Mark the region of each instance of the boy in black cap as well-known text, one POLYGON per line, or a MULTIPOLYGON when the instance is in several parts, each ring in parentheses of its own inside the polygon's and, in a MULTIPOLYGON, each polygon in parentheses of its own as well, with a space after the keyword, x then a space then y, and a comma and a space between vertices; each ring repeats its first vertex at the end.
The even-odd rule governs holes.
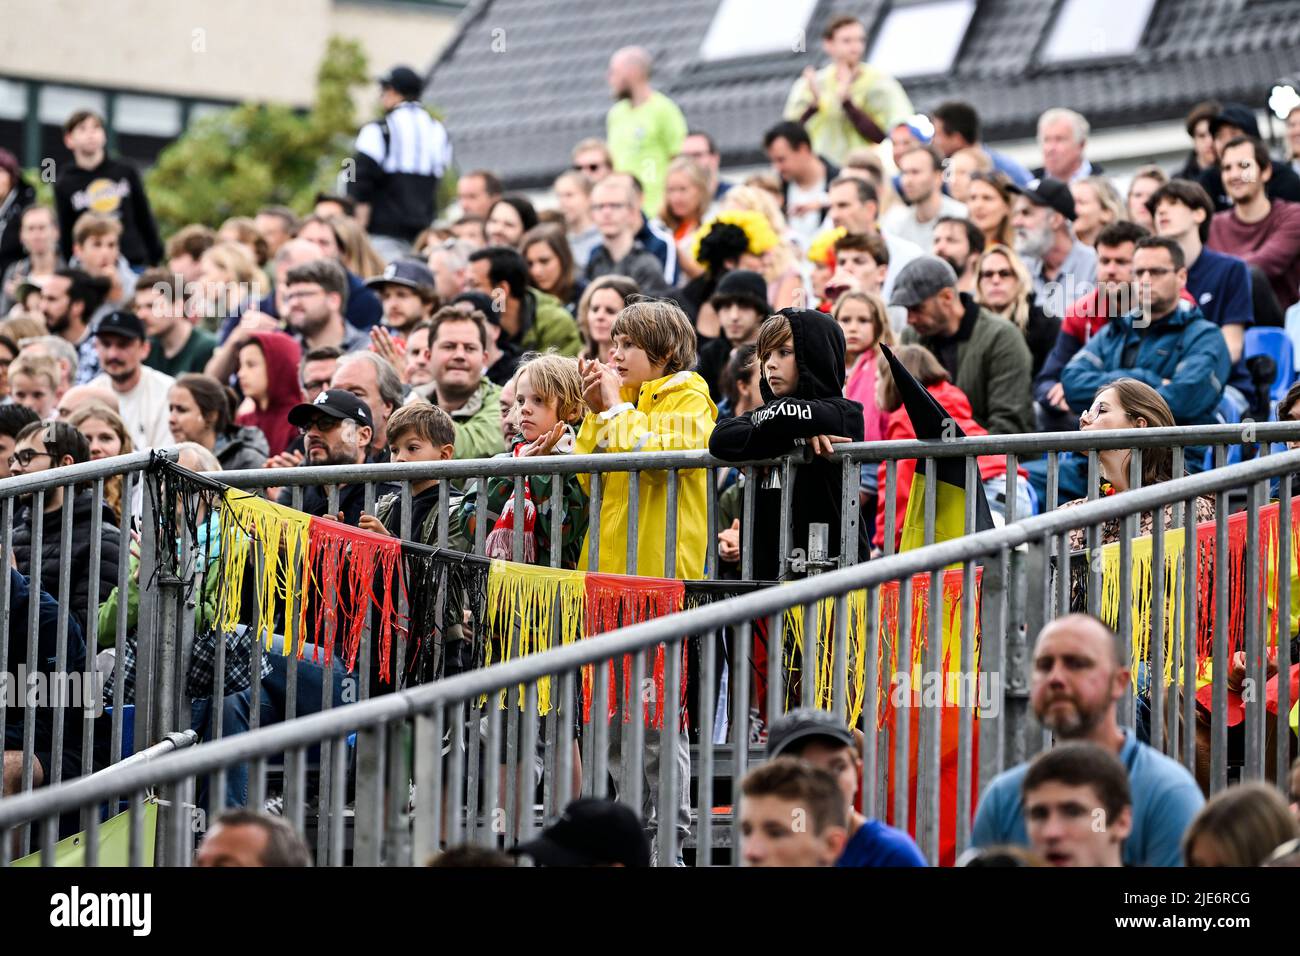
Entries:
POLYGON ((849 808, 848 839, 835 865, 841 867, 923 867, 927 863, 909 834, 857 812, 855 799, 862 785, 862 768, 861 749, 854 734, 828 711, 800 708, 789 712, 771 724, 768 739, 768 759, 784 756, 796 757, 833 775, 849 808))
POLYGON ((722 373, 734 350, 744 345, 756 344, 760 327, 770 311, 767 295, 767 284, 761 275, 753 271, 737 269, 727 273, 722 277, 709 301, 719 319, 722 335, 707 341, 700 349, 696 369, 709 385, 711 398, 717 403, 723 399, 720 383, 722 373))
MULTIPOLYGON (((829 557, 838 558, 841 514, 841 465, 828 460, 836 443, 864 441, 863 406, 843 397, 845 374, 845 341, 838 323, 821 312, 789 308, 767 318, 757 336, 758 358, 763 368, 760 390, 766 404, 751 412, 719 423, 710 437, 709 452, 722 460, 737 461, 772 458, 791 453, 796 447, 809 444, 817 457, 796 469, 791 497, 791 549, 806 549, 810 523, 827 523, 829 557)), ((774 468, 763 480, 757 492, 753 538, 754 578, 767 581, 790 575, 786 560, 779 553, 780 527, 787 518, 780 509, 780 472, 774 468)))
POLYGON ((646 867, 650 865, 650 846, 643 823, 631 809, 622 803, 607 799, 581 798, 570 803, 559 818, 536 838, 513 848, 511 853, 529 856, 538 866, 597 867, 646 867))

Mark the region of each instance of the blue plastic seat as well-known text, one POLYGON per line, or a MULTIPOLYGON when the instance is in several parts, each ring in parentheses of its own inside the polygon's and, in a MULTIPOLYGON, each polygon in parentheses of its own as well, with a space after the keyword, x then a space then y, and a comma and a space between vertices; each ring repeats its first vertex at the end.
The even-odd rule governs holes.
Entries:
MULTIPOLYGON (((1270 390, 1270 403, 1272 410, 1284 396, 1296 379, 1295 359, 1296 349, 1287 330, 1273 327, 1250 327, 1245 331, 1243 351, 1243 358, 1248 360, 1258 355, 1267 355, 1273 359, 1277 367, 1277 373, 1270 390)), ((1271 410, 1270 420, 1276 415, 1271 410)))
MULTIPOLYGON (((134 726, 135 704, 124 704, 122 714, 122 738, 121 753, 114 756, 114 762, 130 757, 134 752, 134 726)), ((113 709, 112 705, 106 705, 101 719, 111 721, 113 714, 113 709)))

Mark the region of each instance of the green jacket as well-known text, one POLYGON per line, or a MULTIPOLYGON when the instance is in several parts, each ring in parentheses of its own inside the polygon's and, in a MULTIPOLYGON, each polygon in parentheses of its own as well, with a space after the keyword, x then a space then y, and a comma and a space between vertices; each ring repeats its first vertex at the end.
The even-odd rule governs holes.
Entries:
MULTIPOLYGON (((196 606, 195 633, 201 633, 214 625, 217 617, 217 604, 222 583, 219 562, 215 557, 210 563, 203 579, 201 599, 196 606)), ((119 588, 114 587, 108 597, 99 607, 97 622, 98 643, 100 648, 113 648, 116 642, 118 607, 120 597, 119 588)), ((139 607, 138 565, 140 560, 133 555, 130 559, 128 577, 126 626, 128 635, 134 635, 137 626, 139 607)))
POLYGON ((501 435, 501 415, 499 401, 501 388, 484 377, 478 389, 465 405, 450 414, 455 426, 455 459, 468 459, 489 458, 503 451, 503 441, 501 435))
MULTIPOLYGON (((562 484, 561 503, 564 509, 562 521, 561 567, 571 569, 577 566, 589 519, 588 498, 576 475, 561 476, 562 484)), ((528 475, 531 497, 538 512, 534 524, 535 564, 549 567, 551 550, 551 510, 550 487, 554 476, 549 474, 528 475)), ((473 552, 478 514, 478 496, 477 481, 471 481, 458 506, 452 506, 450 544, 454 550, 473 552)), ((487 479, 485 541, 515 490, 513 477, 487 479)), ((545 458, 538 458, 538 468, 544 468, 545 458)))
POLYGON ((535 289, 528 289, 529 302, 525 303, 524 318, 527 326, 518 342, 523 351, 544 352, 552 348, 562 355, 575 358, 581 350, 581 337, 575 320, 558 298, 535 289))
MULTIPOLYGON (((969 328, 969 335, 957 343, 957 372, 954 384, 969 398, 973 418, 991 434, 1024 434, 1035 430, 1031 391, 1032 359, 1024 334, 1012 323, 982 308, 965 292, 960 298, 967 311, 962 321, 962 330, 969 328)), ((901 334, 902 344, 921 344, 937 356, 939 343, 936 337, 921 337, 909 326, 901 334)))

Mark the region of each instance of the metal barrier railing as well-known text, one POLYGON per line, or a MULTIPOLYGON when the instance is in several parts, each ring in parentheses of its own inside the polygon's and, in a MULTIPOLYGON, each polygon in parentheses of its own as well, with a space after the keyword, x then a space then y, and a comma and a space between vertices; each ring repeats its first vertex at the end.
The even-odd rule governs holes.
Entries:
MULTIPOLYGON (((125 588, 128 570, 126 542, 130 541, 130 515, 125 507, 116 524, 104 520, 105 483, 120 479, 123 501, 130 501, 152 459, 148 451, 12 477, 0 481, 0 549, 6 566, 0 578, 0 680, 5 684, 0 700, 0 738, 5 741, 4 791, 31 790, 39 770, 46 785, 55 786, 66 776, 91 774, 100 755, 112 764, 124 754, 124 727, 120 672, 115 695, 105 702, 97 662, 96 626, 105 584, 125 588), (20 630, 12 627, 13 592, 10 569, 19 566, 13 544, 19 504, 29 498, 30 515, 58 515, 58 574, 52 582, 43 573, 48 517, 28 522, 29 575, 26 626, 20 630), (58 597, 52 656, 49 652, 49 617, 42 625, 41 591, 58 597), (104 582, 104 546, 116 548, 122 557, 110 582, 104 582), (12 711, 22 708, 21 747, 12 747, 18 734, 12 711), (85 604, 73 600, 84 575, 85 604), (52 669, 36 661, 42 652, 52 661, 52 669), (35 757, 38 742, 46 760, 39 767, 35 757), (62 502, 47 511, 47 501, 62 495, 62 502), (113 707, 106 728, 102 706, 113 707), (26 639, 16 648, 10 639, 21 635, 26 639), (43 739, 36 740, 39 723, 43 739)), ((119 605, 114 646, 119 661, 127 640, 126 603, 119 605)), ((19 844, 25 853, 31 837, 24 831, 19 844)), ((138 733, 130 749, 141 749, 145 741, 138 733)))
MULTIPOLYGON (((277 754, 287 753, 284 815, 300 830, 309 822, 303 777, 309 748, 329 742, 329 774, 336 785, 318 795, 314 822, 323 845, 320 863, 419 863, 440 846, 469 839, 486 844, 527 838, 537 824, 530 799, 518 799, 514 761, 502 776, 495 765, 517 730, 515 755, 533 755, 540 745, 536 707, 542 685, 561 688, 554 738, 548 735, 541 773, 552 778, 553 799, 543 804, 548 817, 571 796, 573 713, 563 713, 588 666, 603 676, 612 663, 665 648, 665 684, 676 687, 683 643, 700 642, 699 713, 713 713, 718 665, 714 637, 727 629, 738 635, 732 654, 740 684, 754 644, 753 621, 775 620, 779 636, 788 610, 799 607, 820 626, 824 600, 832 601, 835 709, 845 711, 846 631, 851 607, 865 607, 866 686, 877 689, 881 675, 870 673, 884 646, 898 648, 899 660, 912 660, 909 594, 916 575, 929 575, 929 594, 936 594, 945 568, 961 564, 961 672, 974 671, 975 565, 982 562, 985 573, 980 674, 998 674, 1006 686, 1005 707, 979 720, 981 762, 994 772, 1030 756, 1045 743, 1024 718, 1034 624, 1066 610, 1070 602, 1068 561, 1052 567, 1051 557, 1068 557, 1069 532, 1083 527, 1096 554, 1102 523, 1118 519, 1131 528, 1138 516, 1180 506, 1190 515, 1201 496, 1215 497, 1215 570, 1225 569, 1228 491, 1247 490, 1247 553, 1260 541, 1260 499, 1272 479, 1279 479, 1278 540, 1290 541, 1291 475, 1300 467, 1300 451, 1288 451, 1021 520, 991 530, 851 566, 619 629, 592 639, 195 747, 144 766, 128 766, 0 801, 0 854, 7 858, 10 832, 40 820, 48 832, 61 813, 77 809, 90 818, 101 803, 125 793, 137 806, 148 788, 168 787, 174 804, 193 804, 201 783, 250 761, 260 774, 277 754), (499 707, 482 707, 483 726, 465 719, 483 697, 521 688, 526 707, 503 731, 499 707), (882 625, 882 598, 896 586, 899 612, 892 631, 882 625), (348 801, 350 734, 356 734, 355 796, 348 801), (1005 610, 988 617, 989 592, 1005 594, 1005 610), (479 736, 488 759, 486 770, 477 766, 479 736), (988 576, 1006 566, 1005 586, 988 576), (1041 591, 1031 592, 1031 577, 1040 576, 1041 591), (344 842, 350 819, 351 851, 344 842)), ((931 861, 939 860, 941 832, 954 827, 956 849, 966 845, 977 786, 973 713, 962 707, 955 803, 940 813, 941 714, 921 704, 918 722, 917 793, 910 804, 908 720, 882 751, 879 733, 864 733, 864 813, 877 814, 892 796, 895 823, 906 826, 911 808, 920 845, 931 861)), ((1213 618, 1214 705, 1210 714, 1211 790, 1227 784, 1226 672, 1230 615, 1227 574, 1216 574, 1213 618)), ((1262 778, 1267 714, 1261 698, 1245 700, 1246 749, 1243 779, 1262 778)), ((702 770, 692 829, 698 864, 714 863, 712 776, 702 770)), ((1247 573, 1243 638, 1251 679, 1262 677, 1264 614, 1247 573)), ((733 762, 737 779, 746 770, 750 717, 748 693, 735 690, 732 711, 733 762)), ((186 865, 195 839, 186 815, 174 814, 167 821, 164 861, 186 865)), ((673 807, 684 778, 675 760, 658 760, 658 807, 673 807)), ((645 755, 635 736, 622 769, 633 785, 619 796, 639 808, 645 755)), ((664 694, 659 754, 672 754, 680 716, 678 696, 664 694)), ((1121 633, 1136 624, 1127 614, 1133 583, 1124 572, 1133 535, 1123 534, 1118 584, 1121 633)), ((939 671, 941 614, 929 613, 921 667, 939 671)), ((602 794, 611 764, 604 747, 593 745, 591 773, 583 788, 602 794)), ((1291 548, 1279 547, 1277 607, 1290 608, 1291 548)), ((659 825, 656 836, 659 861, 670 864, 681 846, 676 826, 659 825)), ((592 737, 606 731, 610 684, 596 680, 592 737)), ((613 715, 638 729, 642 702, 615 698, 613 715)), ((1183 592, 1188 635, 1195 633, 1194 563, 1183 592)), ((1183 741, 1172 749, 1186 756, 1195 702, 1184 696, 1183 741)), ((1278 753, 1289 753, 1290 739, 1282 727, 1290 702, 1284 695, 1278 705, 1278 753)), ((804 659, 819 659, 819 626, 804 627, 804 659)), ((1152 713, 1161 713, 1172 696, 1158 678, 1151 690, 1152 713)), ((712 734, 700 735, 700 764, 709 769, 716 751, 712 734)), ((1151 631, 1164 635, 1165 601, 1153 598, 1151 631)), ((1193 668, 1175 666, 1173 688, 1193 686, 1193 668)), ((1286 640, 1278 639, 1278 667, 1290 667, 1286 640)), ((1088 601, 1103 572, 1090 561, 1088 601)), ((138 846, 142 827, 132 822, 131 841, 138 846)), ((925 504, 932 525, 935 502, 931 491, 925 504)), ((1192 522, 1183 523, 1188 543, 1196 538, 1192 522)), ((729 825, 739 827, 734 793, 729 825)))

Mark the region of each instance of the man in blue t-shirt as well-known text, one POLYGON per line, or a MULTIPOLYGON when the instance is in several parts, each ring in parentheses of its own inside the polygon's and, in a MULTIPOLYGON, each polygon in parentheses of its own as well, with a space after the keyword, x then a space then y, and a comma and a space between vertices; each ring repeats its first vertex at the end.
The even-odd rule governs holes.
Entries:
POLYGON ((1221 328, 1232 364, 1225 394, 1233 400, 1239 413, 1244 415, 1254 403, 1254 385, 1243 357, 1245 329, 1254 324, 1254 311, 1249 270, 1244 260, 1204 248, 1214 211, 1213 199, 1198 183, 1175 178, 1157 190, 1146 204, 1153 217, 1157 235, 1174 239, 1183 250, 1188 271, 1186 287, 1206 318, 1221 328))
MULTIPOLYGON (((1136 739, 1132 730, 1118 726, 1116 708, 1131 680, 1129 646, 1093 616, 1076 613, 1050 622, 1040 633, 1035 646, 1030 698, 1037 720, 1060 741, 1083 741, 1097 744, 1116 754, 1127 772, 1132 799, 1132 830, 1124 844, 1123 863, 1133 866, 1180 866, 1182 835, 1205 801, 1191 773, 1176 761, 1136 739)), ((979 803, 971 840, 976 847, 1028 843, 1021 789, 1029 764, 1023 763, 993 778, 979 803)))
POLYGON ((826 711, 801 708, 791 711, 774 722, 768 732, 768 755, 770 759, 780 756, 795 757, 834 776, 850 809, 849 816, 848 839, 835 865, 839 867, 923 867, 927 865, 916 844, 907 833, 865 816, 856 810, 855 797, 861 785, 862 761, 855 737, 834 715, 826 711))

